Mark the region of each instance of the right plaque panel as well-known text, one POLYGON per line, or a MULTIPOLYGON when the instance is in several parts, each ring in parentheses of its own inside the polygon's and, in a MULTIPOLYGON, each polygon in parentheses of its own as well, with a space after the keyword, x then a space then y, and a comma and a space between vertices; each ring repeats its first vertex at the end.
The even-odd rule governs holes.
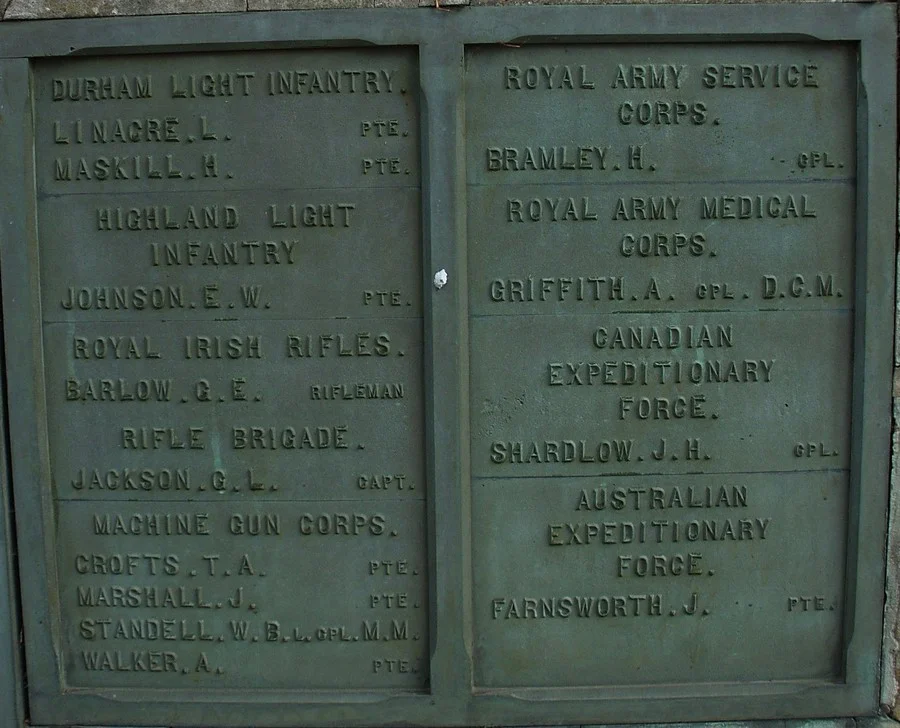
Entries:
POLYGON ((853 45, 809 43, 559 45, 469 48, 466 71, 467 208, 470 331, 473 601, 476 687, 495 688, 841 679, 849 493, 856 227, 856 49, 853 45))

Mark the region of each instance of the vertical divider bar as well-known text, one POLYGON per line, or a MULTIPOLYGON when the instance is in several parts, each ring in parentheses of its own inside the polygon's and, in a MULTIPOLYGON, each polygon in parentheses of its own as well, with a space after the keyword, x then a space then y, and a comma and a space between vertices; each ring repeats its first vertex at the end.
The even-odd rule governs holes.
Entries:
MULTIPOLYGON (((60 668, 53 641, 55 627, 51 604, 55 604, 55 595, 48 593, 47 587, 51 557, 45 533, 51 511, 44 462, 46 437, 42 429, 44 398, 40 388, 42 381, 41 311, 37 281, 36 202, 30 61, 24 58, 0 61, 0 157, 3 161, 6 188, 0 198, 0 250, 2 282, 3 324, 6 381, 15 382, 6 392, 11 469, 19 571, 19 595, 30 608, 22 610, 22 627, 24 631, 25 659, 33 667, 28 676, 28 701, 40 695, 53 699, 61 693, 60 668)), ((29 720, 38 724, 46 718, 29 712, 29 720)))
MULTIPOLYGON (((0 426, 3 430, 0 434, 0 725, 19 728, 25 725, 24 678, 23 644, 21 640, 21 611, 19 598, 17 556, 17 543, 14 521, 15 512, 12 492, 11 459, 9 455, 9 420, 7 406, 6 348, 0 340, 0 426)), ((12 100, 16 97, 7 92, 7 72, 12 86, 21 78, 20 65, 25 64, 25 78, 27 82, 27 61, 0 64, 0 145, 14 143, 18 135, 14 126, 6 128, 2 120, 10 116, 12 100)), ((10 210, 3 205, 7 195, 0 197, 0 205, 5 213, 10 210)), ((6 320, 0 304, 0 330, 6 320)), ((0 239, 7 233, 0 228, 0 239)), ((8 225, 11 218, 5 218, 8 225)))
POLYGON ((897 184, 896 153, 885 155, 882 151, 896 148, 896 79, 893 74, 897 66, 896 9, 875 7, 858 34, 860 41, 858 48, 857 151, 857 257, 854 338, 854 382, 851 439, 852 450, 848 545, 845 635, 845 680, 852 685, 874 686, 875 694, 863 694, 862 699, 877 706, 881 687, 881 655, 870 648, 883 640, 884 575, 871 565, 884 562, 890 484, 891 402, 893 347, 884 341, 883 332, 894 329, 895 266, 886 264, 896 256, 897 184), (883 11, 893 16, 890 24, 877 19, 883 11))
MULTIPOLYGON (((10 462, 8 448, 9 437, 6 403, 5 350, 0 341, 0 426, 3 430, 0 434, 0 725, 21 728, 24 724, 23 668, 21 634, 21 612, 18 595, 15 528, 13 522, 14 515, 11 486, 10 462)), ((2 306, 0 306, 0 321, 2 321, 2 306)))
POLYGON ((469 576, 468 393, 465 375, 468 356, 463 144, 463 76, 464 46, 442 27, 443 12, 433 27, 436 33, 420 49, 422 151, 423 264, 425 309, 426 455, 430 489, 428 523, 431 552, 430 605, 431 692, 439 722, 465 723, 472 685, 469 619, 470 589, 469 576))

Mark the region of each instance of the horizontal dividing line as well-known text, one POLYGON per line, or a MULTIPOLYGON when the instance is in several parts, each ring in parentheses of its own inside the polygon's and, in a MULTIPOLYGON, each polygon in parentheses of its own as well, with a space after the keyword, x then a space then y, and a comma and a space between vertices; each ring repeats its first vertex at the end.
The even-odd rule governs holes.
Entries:
MULTIPOLYGON (((799 178, 769 179, 698 180, 659 180, 655 179, 608 181, 587 180, 580 182, 561 181, 512 182, 489 183, 483 182, 467 182, 467 187, 484 188, 499 187, 514 187, 523 188, 532 186, 539 187, 544 186, 567 187, 599 187, 632 186, 640 185, 645 186, 655 185, 668 186, 689 185, 744 185, 767 184, 833 184, 837 185, 850 184, 855 184, 856 177, 845 177, 829 179, 819 178, 812 179, 799 178)), ((559 170, 545 170, 544 173, 551 174, 559 170)), ((509 174, 518 174, 513 171, 509 174)))
POLYGON ((257 498, 248 491, 241 491, 246 497, 239 496, 230 491, 225 491, 220 499, 216 500, 206 497, 194 500, 167 498, 111 498, 107 497, 83 498, 56 497, 53 501, 63 503, 139 503, 150 505, 157 503, 200 504, 219 503, 226 504, 271 503, 283 505, 293 503, 327 503, 332 502, 368 504, 387 501, 392 502, 400 502, 423 503, 427 502, 427 496, 403 498, 385 497, 376 496, 369 499, 354 499, 338 498, 316 499, 299 499, 295 498, 287 499, 257 498), (225 498, 226 494, 235 497, 225 498))
MULTIPOLYGON (((545 686, 525 685, 496 687, 474 686, 473 695, 497 698, 508 698, 558 703, 565 700, 600 699, 604 701, 642 701, 672 698, 695 700, 733 697, 736 692, 748 687, 753 690, 740 693, 743 697, 752 696, 756 699, 769 696, 785 696, 814 688, 831 690, 845 683, 830 676, 819 679, 777 679, 769 681, 756 680, 742 681, 713 680, 694 682, 674 682, 639 684, 633 683, 611 684, 580 684, 561 686, 545 686)), ((695 723, 687 725, 708 726, 721 724, 711 722, 695 723)), ((740 725, 760 723, 764 721, 743 721, 740 725)))
MULTIPOLYGON (((227 195, 232 193, 251 192, 294 192, 317 191, 350 191, 354 192, 367 191, 404 190, 420 190, 422 185, 394 185, 392 186, 306 186, 284 187, 236 187, 205 189, 130 190, 99 190, 80 192, 62 192, 54 193, 38 190, 37 195, 38 201, 46 199, 61 199, 71 196, 119 196, 139 194, 144 195, 166 195, 195 194, 199 193, 227 195)), ((143 182, 147 180, 119 180, 119 182, 143 182)), ((160 184, 166 180, 159 180, 160 184)))
MULTIPOLYGON (((854 308, 798 308, 750 309, 746 310, 732 309, 619 309, 583 311, 528 312, 516 313, 470 314, 469 319, 481 319, 519 317, 564 316, 581 317, 620 314, 661 315, 697 314, 742 314, 746 315, 764 313, 806 313, 839 314, 852 313, 854 308)), ((133 324, 139 320, 147 324, 190 323, 215 323, 228 324, 232 323, 297 322, 311 321, 324 322, 414 321, 424 321, 424 315, 415 316, 327 317, 284 318, 280 317, 238 317, 221 319, 171 318, 156 318, 145 320, 133 318, 113 319, 85 319, 69 320, 43 319, 42 323, 46 325, 121 324, 133 324)))
POLYGON ((839 314, 852 313, 854 308, 799 308, 757 309, 742 310, 734 309, 678 309, 636 310, 626 309, 600 310, 587 312, 581 311, 534 312, 512 313, 482 314, 470 314, 469 319, 507 318, 512 317, 540 317, 544 316, 557 317, 565 316, 580 317, 628 314, 656 315, 703 314, 742 314, 746 315, 768 313, 806 313, 839 314))
POLYGON ((534 479, 595 478, 601 477, 636 477, 659 476, 673 477, 691 475, 708 475, 712 476, 725 475, 780 475, 803 474, 827 474, 850 473, 850 468, 827 468, 825 469, 787 470, 748 471, 707 471, 661 472, 644 472, 626 471, 608 472, 593 474, 575 474, 529 475, 481 476, 472 476, 471 481, 534 479))
MULTIPOLYGON (((360 687, 344 688, 267 688, 263 687, 245 688, 189 688, 172 687, 168 688, 128 687, 129 697, 134 702, 145 701, 149 695, 152 700, 189 702, 202 709, 209 703, 215 702, 225 705, 248 703, 254 709, 287 704, 294 709, 299 701, 322 706, 337 703, 341 707, 368 707, 375 703, 384 703, 417 700, 420 696, 430 702, 432 693, 429 689, 360 687)), ((65 685, 65 695, 82 695, 104 697, 121 704, 123 688, 75 685, 65 685)))
POLYGON ((271 322, 278 323, 314 321, 319 322, 342 322, 403 321, 408 322, 423 321, 422 315, 403 317, 386 317, 382 316, 362 317, 329 317, 281 318, 277 317, 269 318, 249 318, 245 317, 222 319, 168 318, 157 318, 146 320, 127 318, 110 320, 106 319, 46 320, 41 321, 45 325, 58 325, 73 326, 95 324, 114 324, 133 325, 138 321, 144 324, 199 323, 212 324, 259 323, 271 322))

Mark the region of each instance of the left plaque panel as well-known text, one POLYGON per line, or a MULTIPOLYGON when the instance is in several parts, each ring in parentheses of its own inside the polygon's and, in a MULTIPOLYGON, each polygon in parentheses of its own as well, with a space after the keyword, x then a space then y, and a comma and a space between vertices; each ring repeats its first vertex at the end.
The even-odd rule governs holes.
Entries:
POLYGON ((428 575, 423 438, 423 343, 417 62, 414 49, 343 49, 97 58, 37 62, 34 66, 34 130, 43 361, 51 482, 43 484, 51 501, 59 609, 59 651, 65 688, 180 688, 422 691, 428 687, 428 575))

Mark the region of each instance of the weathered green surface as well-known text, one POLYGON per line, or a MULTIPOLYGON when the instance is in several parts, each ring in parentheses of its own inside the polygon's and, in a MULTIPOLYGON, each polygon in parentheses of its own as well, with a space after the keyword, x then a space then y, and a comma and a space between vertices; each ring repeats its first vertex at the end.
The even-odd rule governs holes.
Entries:
MULTIPOLYGON (((5 433, 0 448, 0 539, 0 639, 0 721, 11 726, 21 725, 25 718, 25 676, 23 668, 23 627, 20 617, 20 591, 17 576, 17 561, 19 552, 30 539, 27 533, 21 538, 14 538, 15 531, 11 481, 9 477, 11 463, 7 437, 5 433)), ((27 95, 23 62, 4 62, 1 67, 5 81, 0 86, 0 117, 18 117, 23 109, 23 100, 27 95)), ((8 179, 23 182, 28 164, 29 152, 28 143, 17 134, 0 137, 0 153, 5 161, 8 179)), ((15 202, 11 205, 13 195, 0 198, 0 213, 6 221, 4 227, 4 240, 14 237, 25 239, 25 221, 21 211, 14 213, 15 202)), ((8 432, 6 421, 7 415, 5 389, 3 412, 4 431, 8 432)), ((4 343, 3 350, 4 366, 7 359, 7 350, 4 343)))
POLYGON ((114 21, 99 41, 96 21, 4 26, 4 94, 20 101, 5 116, 13 193, 5 200, 2 248, 14 484, 19 528, 31 715, 35 725, 531 725, 876 715, 878 703, 887 471, 894 189, 892 163, 872 152, 893 145, 893 94, 872 83, 893 65, 893 13, 885 6, 760 9, 631 8, 284 14, 114 21))
POLYGON ((19 606, 17 582, 11 507, 12 501, 9 489, 8 464, 5 441, 0 449, 0 462, 4 471, 0 483, 0 544, 4 544, 0 556, 0 630, 0 724, 11 726, 20 725, 23 719, 23 680, 21 657, 19 606))
POLYGON ((688 681, 839 678, 850 442, 855 179, 853 58, 849 46, 720 46, 515 49, 476 50, 469 59, 467 80, 472 382, 476 684, 486 686, 618 684, 688 681), (496 101, 488 118, 476 101, 494 92, 496 101), (614 662, 597 661, 597 649, 623 656, 614 662))
POLYGON ((415 59, 407 51, 290 51, 206 57, 201 71, 192 56, 117 60, 117 82, 116 115, 93 113, 91 83, 109 68, 105 59, 37 64, 35 82, 37 151, 44 353, 50 450, 54 473, 66 685, 148 687, 148 670, 154 687, 305 689, 419 689, 427 684, 427 554, 425 538, 418 162, 415 59))

